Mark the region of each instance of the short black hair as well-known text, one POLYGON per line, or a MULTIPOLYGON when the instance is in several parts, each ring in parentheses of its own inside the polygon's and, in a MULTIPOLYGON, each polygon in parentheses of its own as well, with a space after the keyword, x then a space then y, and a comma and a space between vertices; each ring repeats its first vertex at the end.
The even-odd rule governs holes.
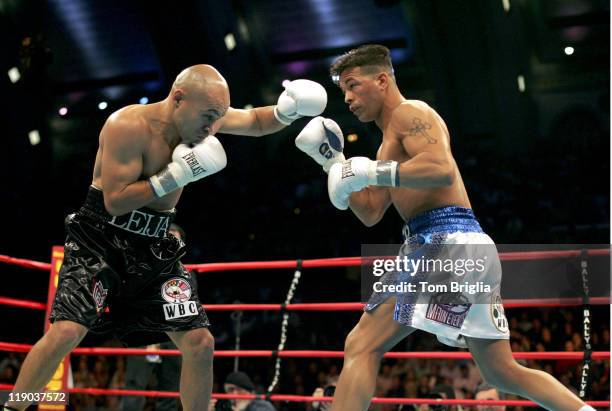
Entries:
POLYGON ((250 392, 255 392, 255 385, 247 374, 243 372, 239 371, 232 372, 226 377, 225 384, 232 384, 244 389, 250 392))
POLYGON ((393 77, 393 67, 389 49, 385 46, 374 44, 367 44, 351 50, 341 56, 334 61, 330 68, 330 74, 334 83, 338 84, 340 74, 347 69, 358 67, 369 67, 388 72, 393 77))

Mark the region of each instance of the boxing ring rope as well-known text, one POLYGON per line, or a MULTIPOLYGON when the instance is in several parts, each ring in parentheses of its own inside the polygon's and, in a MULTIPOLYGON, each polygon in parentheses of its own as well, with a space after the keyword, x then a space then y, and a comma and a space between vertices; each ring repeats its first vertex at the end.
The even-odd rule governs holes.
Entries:
MULTIPOLYGON (((283 308, 283 304, 211 304, 203 305, 208 311, 231 311, 235 310, 250 311, 266 310, 275 311, 285 310, 302 311, 358 311, 363 309, 364 303, 311 303, 287 304, 283 308)), ((298 260, 278 260, 276 261, 264 261, 221 263, 185 264, 185 268, 199 272, 228 271, 266 269, 284 269, 297 268, 298 260)), ((520 261, 565 258, 579 257, 583 250, 565 250, 557 251, 509 252, 499 254, 501 261, 520 261)), ((582 304, 582 298, 513 300, 509 299, 504 301, 504 308, 527 307, 544 307, 577 306, 582 304)), ((362 264, 362 257, 342 257, 334 258, 301 260, 302 268, 343 267, 358 266, 362 264)), ((50 270, 51 265, 46 263, 0 255, 0 263, 6 263, 39 270, 50 270)), ((5 305, 42 310, 46 309, 46 304, 42 303, 5 297, 0 297, 0 305, 5 305)), ((591 297, 589 302, 593 305, 601 305, 610 304, 610 297, 591 297)), ((589 256, 604 256, 610 254, 610 249, 592 249, 586 250, 589 256)))
MULTIPOLYGON (((203 304, 202 307, 208 311, 280 311, 284 310, 291 311, 361 311, 366 303, 356 302, 341 302, 339 303, 299 303, 283 305, 284 304, 246 304, 242 303, 228 304, 203 304)), ((569 307, 582 305, 582 298, 564 298, 562 299, 531 299, 527 300, 513 299, 504 300, 504 309, 515 308, 552 307, 569 307)), ((26 308, 36 310, 45 310, 48 304, 37 302, 4 297, 0 297, 0 305, 26 308)), ((590 300, 591 305, 605 305, 610 304, 612 300, 607 297, 591 297, 590 300)))
MULTIPOLYGON (((269 358, 277 356, 285 358, 344 358, 344 351, 318 350, 215 350, 214 357, 232 357, 269 358)), ((180 355, 180 351, 176 349, 158 349, 124 348, 90 347, 92 348, 75 348, 71 353, 83 355, 147 355, 176 356, 180 355)), ((385 358, 408 359, 472 359, 472 355, 468 352, 451 352, 389 352, 384 355, 385 358)), ((583 352, 516 352, 512 354, 516 359, 535 360, 582 360, 583 352)), ((27 352, 31 349, 32 345, 15 343, 0 342, 0 351, 27 352)), ((610 359, 610 351, 597 351, 592 353, 592 358, 601 360, 610 359)))
MULTIPOLYGON (((384 398, 374 397, 371 403, 378 404, 420 404, 455 405, 514 406, 537 407, 536 403, 526 400, 484 400, 462 399, 415 398, 384 398)), ((253 400, 257 399, 264 400, 290 402, 331 402, 333 397, 322 397, 280 394, 263 395, 261 394, 229 394, 213 393, 211 398, 218 399, 249 399, 253 400)), ((178 392, 113 389, 85 388, 69 388, 64 391, 77 394, 102 395, 158 397, 175 398, 180 397, 178 392)), ((588 404, 595 407, 608 407, 611 401, 587 401, 588 404)), ((10 390, 14 387, 10 384, 0 384, 0 390, 10 390)))
POLYGON ((46 310, 47 304, 43 303, 26 300, 23 300, 5 297, 0 297, 0 305, 4 305, 16 307, 26 308, 34 310, 46 310))
MULTIPOLYGON (((279 260, 275 261, 238 262, 230 263, 217 263, 189 264, 185 265, 187 269, 193 270, 198 272, 225 271, 267 269, 293 269, 297 268, 297 260, 279 260)), ((501 261, 522 261, 552 259, 577 257, 581 256, 582 250, 563 250, 561 251, 541 251, 519 252, 501 252, 499 255, 501 261)), ((342 267, 355 266, 360 266, 363 262, 362 257, 341 257, 339 258, 333 258, 301 260, 302 268, 342 267)), ((610 249, 590 249, 586 251, 589 256, 604 256, 610 254, 610 249)), ((388 256, 392 259, 396 256, 388 256)))
MULTIPOLYGON (((297 268, 298 260, 259 261, 251 262, 215 263, 191 264, 186 264, 185 268, 199 272, 226 271, 264 269, 293 269, 297 268)), ((505 252, 499 253, 500 261, 521 261, 580 257, 582 250, 563 250, 561 251, 540 251, 518 252, 505 252)), ((309 259, 301 260, 303 268, 342 267, 362 265, 362 257, 341 257, 337 258, 309 259)), ((4 255, 0 255, 0 262, 6 263, 39 270, 51 270, 51 264, 42 262, 12 257, 4 255)), ((607 247, 606 249, 590 249, 586 250, 589 256, 603 256, 611 254, 607 247)))
POLYGON ((27 268, 30 268, 38 270, 44 270, 48 271, 52 268, 50 263, 44 263, 26 259, 16 258, 4 255, 0 255, 0 262, 16 265, 27 268))
MULTIPOLYGON (((323 259, 266 261, 223 263, 189 264, 185 268, 199 272, 228 271, 266 269, 285 269, 360 266, 364 261, 360 256, 323 259)), ((334 303, 260 304, 207 304, 202 306, 209 311, 362 311, 364 303, 334 303)), ((285 358, 343 358, 344 351, 306 350, 216 350, 214 357, 285 358)), ((371 403, 386 404, 486 405, 526 406, 538 406, 531 401, 515 400, 484 401, 480 400, 450 400, 423 398, 373 398, 371 403)), ((591 256, 605 256, 610 254, 610 249, 601 249, 499 253, 500 261, 521 261, 578 257, 586 255, 591 256)), ((72 354, 89 355, 180 355, 180 350, 145 349, 92 347, 73 349, 72 354)), ((331 401, 332 397, 318 397, 277 394, 262 395, 258 394, 244 395, 215 393, 212 398, 221 399, 264 399, 272 401, 301 402, 322 402, 331 401)), ((584 298, 506 300, 503 308, 532 307, 580 306, 584 304, 584 298)), ((156 397, 179 397, 179 392, 148 391, 88 388, 69 388, 64 390, 72 393, 98 395, 134 395, 156 397)), ((472 359, 470 352, 387 352, 384 358, 413 359, 472 359)), ((584 352, 513 352, 514 358, 529 360, 572 360, 579 361, 584 358, 584 352)), ((0 262, 37 270, 50 270, 52 264, 0 255, 0 262)), ((35 310, 45 310, 48 304, 6 297, 0 297, 0 305, 4 305, 35 310)), ((4 342, 0 342, 0 351, 28 352, 33 345, 4 342)), ((610 351, 590 352, 590 358, 594 360, 610 360, 610 351)), ((610 304, 610 297, 590 297, 589 304, 594 305, 610 304)), ((610 407, 610 401, 587 401, 591 406, 610 407)), ((14 387, 9 384, 0 384, 0 388, 9 390, 14 387)))

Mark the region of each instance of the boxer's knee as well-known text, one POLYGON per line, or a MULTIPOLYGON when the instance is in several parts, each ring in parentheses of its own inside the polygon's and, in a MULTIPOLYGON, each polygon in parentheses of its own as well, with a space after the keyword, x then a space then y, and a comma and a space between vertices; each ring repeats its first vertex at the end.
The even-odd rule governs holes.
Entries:
POLYGON ((350 359, 367 356, 375 360, 380 360, 384 354, 383 350, 378 350, 374 344, 366 337, 358 325, 349 333, 345 341, 344 350, 346 359, 350 359))
POLYGON ((344 349, 345 358, 351 358, 359 355, 363 348, 358 337, 358 332, 354 328, 347 336, 345 340, 344 349))
POLYGON ((192 330, 186 332, 181 336, 180 341, 177 345, 183 356, 188 357, 192 360, 203 362, 211 362, 212 364, 214 349, 214 338, 208 329, 204 328, 200 328, 192 330))
POLYGON ((68 347, 71 349, 77 346, 85 336, 89 330, 84 326, 72 321, 57 321, 53 323, 46 336, 47 340, 56 348, 68 347))

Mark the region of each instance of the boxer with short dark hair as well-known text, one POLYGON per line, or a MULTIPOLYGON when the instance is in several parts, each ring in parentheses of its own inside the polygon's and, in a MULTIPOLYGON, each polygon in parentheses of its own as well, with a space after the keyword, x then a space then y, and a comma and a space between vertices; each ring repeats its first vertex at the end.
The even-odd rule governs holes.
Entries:
MULTIPOLYGON (((229 88, 223 76, 210 65, 196 65, 186 69, 178 75, 166 99, 153 104, 128 106, 112 114, 101 129, 91 185, 84 205, 66 219, 65 254, 50 320, 53 324, 43 338, 36 343, 26 358, 14 388, 14 392, 38 392, 49 381, 62 358, 78 345, 89 330, 113 329, 126 345, 143 345, 171 339, 181 351, 183 359, 180 381, 181 402, 184 410, 207 409, 212 385, 213 337, 207 328, 209 323, 198 299, 195 282, 179 261, 185 251, 184 242, 167 233, 184 186, 220 171, 226 166, 227 159, 220 141, 213 135, 217 132, 251 136, 259 136, 274 133, 301 116, 316 116, 324 110, 328 98, 322 85, 306 80, 288 82, 276 106, 241 110, 230 107, 229 88)), ((7 406, 24 410, 28 404, 24 402, 8 402, 7 406)))
MULTIPOLYGON (((402 252, 409 257, 423 255, 424 250, 440 249, 446 245, 490 245, 495 252, 481 275, 492 287, 486 304, 452 303, 450 293, 439 293, 426 304, 417 304, 401 301, 399 294, 387 295, 373 294, 359 322, 346 338, 344 365, 335 392, 332 410, 366 410, 374 393, 377 373, 384 354, 417 328, 435 334, 444 344, 469 348, 484 378, 500 390, 526 397, 549 409, 572 411, 592 409, 546 372, 525 368, 514 360, 508 340, 509 334, 499 292, 501 280, 501 266, 492 240, 482 230, 472 211, 469 199, 450 147, 450 135, 442 118, 426 102, 404 99, 395 81, 389 50, 381 45, 366 45, 350 51, 336 60, 331 67, 332 80, 340 87, 351 112, 362 122, 374 121, 383 134, 382 142, 374 160, 364 157, 355 157, 345 160, 342 151, 343 138, 339 126, 329 119, 315 118, 297 136, 296 145, 328 170, 328 194, 333 205, 340 210, 350 209, 368 227, 380 222, 389 205, 393 205, 405 222, 402 252), (337 146, 335 150, 323 150, 324 157, 318 147, 337 146)), ((408 278, 422 273, 413 271, 408 278)))

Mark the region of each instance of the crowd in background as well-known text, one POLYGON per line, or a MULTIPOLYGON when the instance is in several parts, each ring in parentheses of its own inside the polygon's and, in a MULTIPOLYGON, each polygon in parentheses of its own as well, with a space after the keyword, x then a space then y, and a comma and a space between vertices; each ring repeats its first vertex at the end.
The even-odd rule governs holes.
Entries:
MULTIPOLYGON (((225 180, 239 182, 230 189, 218 179, 203 183, 201 190, 187 191, 179 209, 178 220, 187 230, 189 250, 186 262, 242 261, 292 258, 313 258, 360 255, 362 243, 401 243, 401 220, 392 209, 376 227, 366 228, 350 213, 337 211, 328 203, 324 172, 303 157, 297 170, 295 156, 278 156, 279 152, 294 153, 293 135, 280 136, 272 153, 267 153, 269 142, 226 142, 241 167, 228 168, 225 180), (293 169, 291 173, 276 173, 269 179, 270 170, 293 169), (203 192, 207 198, 205 212, 201 212, 203 192), (236 204, 240 204, 239 213, 227 214, 236 204), (253 157, 265 159, 266 167, 262 167, 253 157)), ((605 130, 596 128, 588 132, 570 117, 546 139, 532 143, 532 155, 509 156, 464 136, 452 145, 475 212, 485 230, 498 244, 573 243, 607 243, 609 236, 609 181, 581 178, 585 175, 609 176, 605 130)), ((443 386, 452 387, 456 398, 470 398, 480 378, 472 362, 425 360, 385 360, 381 366, 376 396, 425 397, 443 386)), ((533 309, 507 309, 512 335, 511 344, 514 351, 583 351, 581 314, 579 309, 533 309)), ((267 272, 253 278, 244 273, 220 276, 210 273, 198 278, 202 303, 264 302, 277 303, 284 300, 289 281, 286 274, 267 272)), ((335 313, 331 315, 291 312, 288 349, 319 349, 342 350, 344 338, 357 321, 358 313, 335 313)), ((284 358, 278 392, 309 395, 339 374, 343 361, 326 359, 313 360, 284 358)), ((309 276, 303 276, 296 302, 353 301, 358 292, 359 274, 346 269, 344 276, 311 271, 309 276)), ((73 385, 80 387, 121 388, 125 383, 125 357, 72 356, 73 385)), ((280 320, 278 312, 246 313, 242 316, 242 349, 272 349, 278 344, 280 320)), ((529 361, 529 366, 550 372, 573 389, 579 386, 580 361, 529 361)), ((229 313, 209 313, 217 349, 232 349, 235 338, 234 324, 229 313)), ((238 367, 250 375, 260 393, 267 388, 272 376, 273 363, 268 359, 241 359, 238 367)), ((120 410, 121 397, 73 395, 70 402, 79 410, 120 410)), ((590 398, 609 399, 609 361, 594 361, 590 386, 590 398)), ((592 338, 594 350, 610 350, 609 312, 604 309, 595 312, 592 338)), ((407 351, 424 351, 446 349, 427 334, 416 333, 396 348, 407 351)), ((0 353, 0 382, 13 382, 23 359, 22 354, 0 353)), ((223 377, 233 370, 233 360, 217 359, 215 363, 215 392, 221 392, 223 377)), ((25 291, 24 298, 41 301, 46 297, 46 281, 37 281, 37 285, 25 291)), ((375 152, 375 139, 370 146, 347 147, 348 156, 375 152)), ((279 410, 305 409, 302 403, 275 404, 279 410)), ((38 331, 22 330, 26 339, 37 339, 38 331)), ((92 339, 90 345, 119 344, 92 339)), ((73 183, 84 191, 88 183, 83 181, 73 183)), ((382 410, 394 410, 393 406, 373 407, 382 410)))
MULTIPOLYGON (((383 397, 403 397, 426 398, 442 390, 451 390, 455 398, 474 398, 474 391, 481 380, 478 370, 471 360, 384 359, 380 369, 375 396, 383 397)), ((581 310, 577 308, 544 308, 540 309, 511 309, 507 311, 511 332, 511 343, 513 351, 582 351, 584 347, 581 310)), ((303 313, 291 313, 288 349, 341 349, 345 334, 340 329, 351 328, 357 314, 338 314, 340 323, 335 323, 329 314, 303 313)), ((341 359, 305 359, 283 358, 280 382, 275 392, 303 395, 310 395, 319 387, 324 387, 340 374, 342 363, 341 359)), ((111 388, 125 388, 126 356, 95 356, 73 355, 71 359, 74 387, 111 388)), ((280 320, 278 314, 254 313, 243 317, 242 336, 242 349, 259 348, 246 344, 256 343, 271 349, 278 343, 280 320)), ((524 362, 531 368, 541 369, 553 375, 576 393, 580 382, 581 361, 573 360, 546 361, 531 360, 524 362)), ((241 359, 238 367, 252 378, 256 392, 265 392, 272 376, 273 364, 271 359, 241 359)), ((610 400, 610 362, 597 360, 592 363, 589 399, 610 400)), ((73 395, 69 396, 72 409, 85 411, 102 410, 121 410, 122 398, 117 396, 73 395)), ((594 351, 608 351, 610 346, 609 312, 605 306, 593 308, 592 346, 594 351)), ((435 337, 418 331, 397 346, 398 351, 435 351, 451 349, 436 342, 435 337)), ((15 353, 0 353, 0 383, 13 383, 25 354, 15 353)), ((213 331, 217 337, 216 349, 232 349, 235 335, 231 320, 218 322, 213 331)), ((223 392, 224 377, 234 369, 233 359, 216 359, 214 392, 223 392)), ((278 410, 303 410, 312 408, 304 403, 277 403, 274 404, 278 410)), ((398 410, 398 405, 372 405, 371 410, 389 411, 398 410)), ((144 410, 153 410, 154 399, 148 399, 144 410)), ((103 345, 118 345, 117 341, 111 339, 103 345)), ((155 387, 154 377, 149 386, 155 387)), ((222 316, 230 317, 228 312, 222 316)), ((510 400, 516 397, 506 396, 510 400)))

